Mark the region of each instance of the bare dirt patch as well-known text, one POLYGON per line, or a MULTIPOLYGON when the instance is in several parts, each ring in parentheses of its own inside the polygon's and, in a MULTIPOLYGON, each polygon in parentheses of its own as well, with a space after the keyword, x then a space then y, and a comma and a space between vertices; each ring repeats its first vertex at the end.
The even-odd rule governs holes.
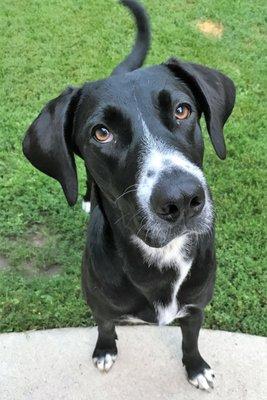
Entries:
POLYGON ((204 35, 209 36, 215 37, 217 38, 221 38, 224 30, 222 23, 209 20, 202 20, 197 23, 197 27, 204 35))
POLYGON ((20 270, 23 275, 24 276, 28 278, 32 278, 40 276, 51 276, 56 275, 61 273, 62 267, 58 264, 54 264, 45 266, 41 268, 36 266, 33 261, 28 261, 30 262, 25 263, 20 270))
POLYGON ((30 235, 29 240, 35 248, 36 247, 40 248, 43 247, 46 243, 46 239, 42 232, 35 232, 30 235))
POLYGON ((4 270, 8 268, 8 261, 6 257, 0 255, 0 270, 4 270))
POLYGON ((60 273, 62 268, 59 264, 55 264, 48 266, 44 268, 40 272, 41 275, 50 276, 56 275, 60 273))
POLYGON ((39 275, 39 271, 35 266, 33 262, 29 261, 24 264, 23 265, 19 270, 25 278, 26 277, 31 278, 31 277, 35 277, 39 275))

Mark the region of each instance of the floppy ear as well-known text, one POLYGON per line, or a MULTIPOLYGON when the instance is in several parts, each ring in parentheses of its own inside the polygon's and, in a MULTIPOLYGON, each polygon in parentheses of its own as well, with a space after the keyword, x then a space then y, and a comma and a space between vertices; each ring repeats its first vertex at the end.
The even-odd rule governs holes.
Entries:
POLYGON ((50 101, 31 125, 27 131, 23 143, 23 153, 27 158, 36 168, 60 182, 69 205, 73 205, 76 203, 78 194, 78 186, 77 175, 72 142, 73 121, 77 105, 80 95, 80 90, 76 88, 67 88, 60 96, 50 101))
POLYGON ((225 159, 226 155, 226 148, 223 133, 223 127, 231 113, 234 106, 235 98, 235 87, 231 79, 216 70, 196 64, 183 62, 172 58, 165 65, 178 77, 187 83, 196 96, 200 108, 204 113, 208 132, 214 148, 220 159, 225 159))

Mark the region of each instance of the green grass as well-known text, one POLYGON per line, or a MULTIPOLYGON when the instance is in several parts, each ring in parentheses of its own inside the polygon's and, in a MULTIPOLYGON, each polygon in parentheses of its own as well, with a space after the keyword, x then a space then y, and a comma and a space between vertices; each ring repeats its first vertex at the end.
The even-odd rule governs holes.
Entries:
MULTIPOLYGON (((57 95, 68 84, 79 85, 85 81, 105 77, 130 49, 134 34, 132 21, 125 9, 112 0, 88 0, 14 1, 2 0, 0 14, 0 75, 0 255, 7 268, 0 268, 0 331, 5 332, 66 326, 88 325, 93 323, 90 313, 83 301, 80 288, 80 267, 84 243, 86 219, 80 204, 85 185, 83 165, 79 160, 80 192, 79 203, 72 209, 68 208, 58 183, 35 170, 24 158, 21 152, 21 143, 25 130, 46 102, 57 95)), ((266 126, 264 97, 266 90, 264 79, 264 57, 266 53, 264 25, 264 1, 194 0, 188 2, 168 0, 163 1, 143 0, 151 16, 154 42, 146 64, 160 63, 172 55, 218 68, 230 76, 237 84, 237 103, 233 114, 225 130, 228 152, 227 160, 222 162, 217 159, 205 134, 206 147, 205 170, 214 195, 217 213, 217 249, 219 269, 214 300, 207 310, 206 327, 266 335, 266 315, 264 311, 264 269, 266 265, 264 217, 263 208, 263 196, 266 143, 264 137, 266 126), (208 19, 223 23, 224 31, 222 38, 206 37, 196 28, 197 21, 208 19)))

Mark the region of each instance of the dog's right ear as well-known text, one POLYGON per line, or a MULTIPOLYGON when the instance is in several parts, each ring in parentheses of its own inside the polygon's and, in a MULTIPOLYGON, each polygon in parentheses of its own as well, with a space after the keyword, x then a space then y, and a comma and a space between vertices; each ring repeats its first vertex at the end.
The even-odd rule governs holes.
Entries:
POLYGON ((78 193, 78 185, 77 176, 72 139, 73 129, 73 124, 75 113, 80 96, 80 89, 74 88, 67 88, 60 96, 50 101, 31 125, 27 131, 23 143, 23 153, 32 164, 38 169, 44 173, 59 181, 69 204, 72 205, 76 204, 78 193))

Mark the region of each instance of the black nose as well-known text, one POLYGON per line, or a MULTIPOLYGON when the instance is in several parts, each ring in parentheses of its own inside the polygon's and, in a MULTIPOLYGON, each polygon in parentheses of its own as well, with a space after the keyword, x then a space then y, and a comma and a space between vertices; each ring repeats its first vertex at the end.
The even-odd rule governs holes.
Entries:
POLYGON ((201 213, 205 203, 205 195, 204 190, 200 182, 195 178, 188 177, 185 179, 171 179, 162 180, 157 184, 152 193, 150 201, 153 211, 161 218, 169 222, 176 222, 180 217, 184 216, 185 219, 189 219, 201 213))

